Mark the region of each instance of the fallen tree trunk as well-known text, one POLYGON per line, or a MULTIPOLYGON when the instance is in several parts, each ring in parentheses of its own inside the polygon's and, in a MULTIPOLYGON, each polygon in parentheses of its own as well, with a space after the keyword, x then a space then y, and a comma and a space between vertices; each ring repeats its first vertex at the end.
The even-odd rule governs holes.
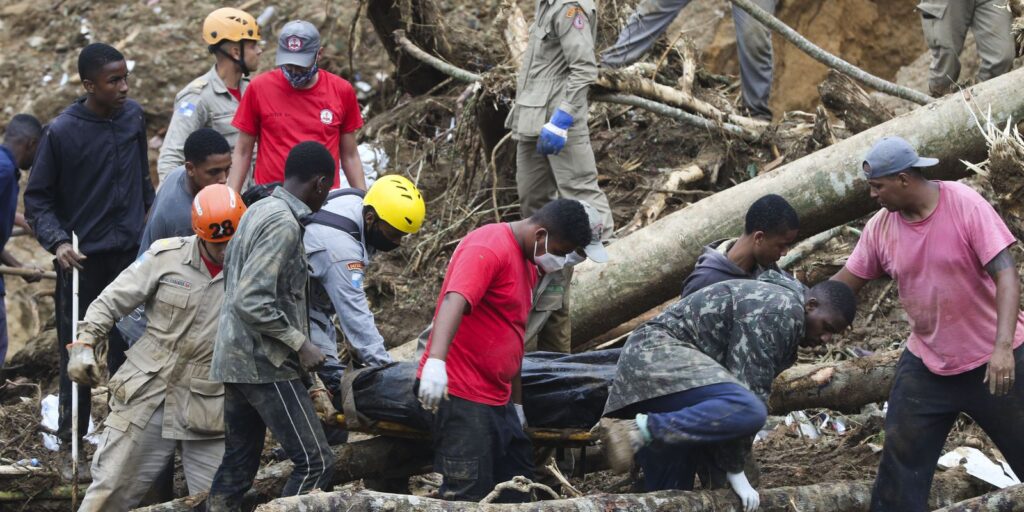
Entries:
POLYGON ((445 38, 442 22, 443 17, 432 0, 411 0, 407 2, 396 0, 368 0, 366 13, 396 69, 396 76, 403 89, 414 95, 424 94, 446 79, 446 75, 416 59, 406 58, 390 35, 396 30, 408 30, 410 39, 418 45, 446 59, 451 52, 451 46, 445 38))
MULTIPOLYGON (((450 502, 434 499, 369 491, 343 491, 284 498, 257 507, 257 512, 322 512, 345 510, 403 512, 407 511, 430 512, 448 512, 485 510, 489 512, 567 512, 605 510, 628 512, 673 511, 709 512, 742 511, 741 502, 731 490, 711 491, 665 491, 642 494, 606 494, 522 504, 487 505, 465 502, 450 502)), ((857 481, 819 484, 799 487, 786 487, 760 490, 760 511, 765 512, 798 510, 802 512, 859 512, 868 510, 873 481, 857 481)), ((974 482, 961 470, 938 475, 934 482, 929 502, 933 508, 975 496, 984 491, 979 484, 974 482)))
POLYGON ((885 401, 888 397, 901 349, 878 353, 870 356, 833 363, 795 366, 783 372, 773 382, 769 405, 772 414, 784 414, 791 411, 812 408, 826 408, 843 412, 856 412, 865 404, 885 401))
POLYGON ((980 496, 953 504, 940 509, 934 512, 979 512, 983 511, 1000 512, 1024 512, 1024 484, 1018 484, 980 496))
POLYGON ((842 120, 851 133, 856 134, 892 119, 894 115, 891 111, 870 95, 850 78, 834 70, 830 70, 825 81, 818 85, 818 89, 822 102, 826 108, 842 120))
MULTIPOLYGON (((405 477, 419 472, 431 463, 432 451, 428 442, 378 437, 369 440, 343 444, 332 448, 336 457, 334 465, 334 474, 331 485, 362 479, 405 477)), ((279 497, 286 481, 293 469, 293 464, 288 460, 261 468, 257 475, 252 488, 245 496, 245 507, 252 507, 279 497)), ((189 512, 206 501, 206 492, 172 501, 138 509, 145 512, 189 512)))
MULTIPOLYGON (((956 179, 969 174, 960 160, 983 161, 987 150, 984 138, 975 125, 971 111, 961 95, 951 95, 750 180, 701 200, 609 245, 610 261, 600 265, 585 261, 576 268, 573 287, 572 332, 574 345, 581 344, 631 319, 675 295, 682 280, 692 269, 704 245, 716 239, 737 236, 741 233, 746 210, 753 201, 768 193, 780 194, 792 204, 801 217, 801 231, 810 235, 861 217, 879 207, 869 196, 861 165, 863 157, 874 142, 884 136, 899 135, 910 141, 921 154, 939 158, 941 163, 928 171, 929 178, 956 179)), ((985 112, 991 107, 993 121, 1000 123, 1024 117, 1024 98, 1016 91, 1024 71, 1018 70, 970 88, 971 102, 985 112)))

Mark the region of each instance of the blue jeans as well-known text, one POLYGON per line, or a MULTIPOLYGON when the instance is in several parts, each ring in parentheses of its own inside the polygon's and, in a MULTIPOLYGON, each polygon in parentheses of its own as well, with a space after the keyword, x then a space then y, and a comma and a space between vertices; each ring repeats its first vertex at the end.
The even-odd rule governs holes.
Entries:
POLYGON ((720 383, 700 387, 647 400, 629 407, 623 415, 648 414, 647 426, 653 442, 640 450, 636 457, 644 473, 646 491, 673 489, 692 490, 697 469, 709 460, 703 449, 715 444, 731 441, 755 434, 766 422, 767 410, 763 402, 750 391, 736 383, 720 383))
POLYGON ((1014 350, 1016 380, 1009 395, 998 397, 989 393, 987 384, 983 383, 987 365, 958 375, 940 376, 931 372, 917 356, 905 349, 898 363, 889 399, 885 427, 885 439, 882 456, 872 495, 871 510, 875 512, 890 511, 913 512, 929 510, 927 502, 936 465, 948 434, 960 412, 968 414, 989 436, 1017 475, 1024 475, 1024 393, 1024 346, 1014 350))

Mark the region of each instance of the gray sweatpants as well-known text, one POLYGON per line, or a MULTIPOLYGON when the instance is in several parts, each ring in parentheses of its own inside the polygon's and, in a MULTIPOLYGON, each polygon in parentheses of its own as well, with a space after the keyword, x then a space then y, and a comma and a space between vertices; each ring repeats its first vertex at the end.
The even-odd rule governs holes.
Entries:
POLYGON ((589 137, 570 137, 561 151, 556 155, 542 155, 537 152, 537 138, 523 138, 517 142, 517 165, 516 180, 523 218, 531 215, 549 202, 557 198, 573 199, 587 202, 599 212, 604 219, 604 231, 603 238, 609 238, 614 230, 614 223, 608 199, 604 192, 598 187, 596 163, 589 137))
POLYGON ((934 96, 941 96, 955 89, 954 85, 960 78, 961 67, 959 56, 963 48, 968 27, 974 34, 981 63, 978 76, 981 82, 1005 73, 1011 69, 1015 53, 1015 47, 1011 32, 1012 15, 1006 7, 1006 0, 929 0, 919 4, 918 9, 921 13, 924 36, 933 58, 929 71, 929 92, 934 96))
POLYGON ((91 468, 93 479, 77 512, 97 512, 132 509, 136 507, 156 478, 173 459, 176 447, 180 445, 184 472, 190 495, 209 490, 214 475, 221 462, 225 448, 224 439, 185 441, 162 438, 164 406, 160 405, 153 414, 145 428, 141 429, 131 424, 125 433, 108 426, 104 430, 100 444, 94 455, 91 468))
MULTIPOLYGON (((733 5, 732 10, 736 31, 743 101, 755 117, 772 117, 768 102, 772 84, 773 58, 771 32, 743 10, 733 5)), ((639 60, 655 41, 668 27, 679 13, 692 0, 641 0, 635 12, 621 30, 615 44, 601 54, 602 64, 612 67, 623 67, 639 60)), ((773 14, 778 0, 752 0, 761 8, 773 14)))

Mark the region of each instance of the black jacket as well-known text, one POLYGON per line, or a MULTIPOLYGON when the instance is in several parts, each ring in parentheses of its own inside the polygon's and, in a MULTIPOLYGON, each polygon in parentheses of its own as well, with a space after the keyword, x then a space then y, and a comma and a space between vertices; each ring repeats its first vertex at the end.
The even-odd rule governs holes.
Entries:
POLYGON ((71 240, 72 230, 78 235, 80 253, 90 254, 136 250, 145 221, 145 216, 154 199, 154 189, 150 179, 144 115, 140 106, 130 99, 111 119, 100 118, 84 106, 84 100, 80 99, 68 107, 52 121, 43 136, 33 164, 24 197, 26 218, 32 227, 40 244, 52 253, 60 243, 71 240))

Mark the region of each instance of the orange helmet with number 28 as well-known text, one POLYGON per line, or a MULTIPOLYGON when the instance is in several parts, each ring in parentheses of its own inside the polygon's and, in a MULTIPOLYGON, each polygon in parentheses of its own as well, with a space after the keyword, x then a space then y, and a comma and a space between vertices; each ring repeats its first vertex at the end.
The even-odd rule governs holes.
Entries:
POLYGON ((236 231, 246 207, 239 194, 226 185, 214 184, 203 188, 195 197, 192 204, 192 227, 197 236, 201 239, 209 242, 218 243, 228 242, 236 231))

